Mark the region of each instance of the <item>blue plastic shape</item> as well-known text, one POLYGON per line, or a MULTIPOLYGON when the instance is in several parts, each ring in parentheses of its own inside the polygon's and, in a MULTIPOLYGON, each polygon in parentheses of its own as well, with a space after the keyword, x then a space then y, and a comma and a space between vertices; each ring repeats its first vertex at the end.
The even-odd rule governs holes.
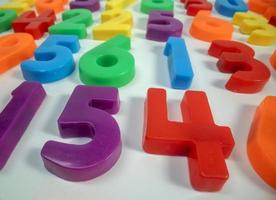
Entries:
POLYGON ((248 11, 248 7, 246 3, 242 0, 216 0, 215 3, 215 8, 217 11, 219 13, 224 16, 231 17, 236 13, 234 12, 246 12, 248 11))
POLYGON ((194 75, 190 59, 184 39, 177 37, 169 37, 169 38, 166 44, 164 52, 164 55, 168 57, 169 75, 170 73, 171 84, 172 88, 177 89, 186 89, 190 87, 194 75))
POLYGON ((77 36, 73 35, 50 35, 35 52, 35 60, 29 60, 25 61, 21 64, 21 68, 24 78, 29 81, 36 81, 42 83, 48 83, 60 80, 66 77, 72 73, 75 69, 75 64, 72 53, 75 53, 79 51, 80 47, 79 41, 77 36))

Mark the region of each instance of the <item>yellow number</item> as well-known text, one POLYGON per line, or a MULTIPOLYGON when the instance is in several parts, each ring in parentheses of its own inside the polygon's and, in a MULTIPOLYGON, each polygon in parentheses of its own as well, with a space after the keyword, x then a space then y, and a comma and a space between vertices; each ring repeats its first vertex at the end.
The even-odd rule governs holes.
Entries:
POLYGON ((2 5, 0 5, 0 10, 15 10, 17 14, 18 15, 22 14, 22 13, 31 9, 31 6, 35 5, 34 4, 34 0, 11 0, 11 1, 2 5))
POLYGON ((255 14, 249 12, 247 13, 238 12, 234 15, 233 19, 233 23, 241 28, 239 29, 241 33, 249 35, 248 42, 252 44, 264 46, 271 45, 276 42, 276 28, 268 23, 268 21, 265 17, 255 14))
POLYGON ((136 2, 136 0, 108 0, 106 4, 106 10, 117 9, 123 9, 130 5, 131 5, 131 4, 136 2))
POLYGON ((106 40, 118 34, 121 34, 130 37, 133 23, 133 18, 131 12, 123 10, 118 9, 114 9, 112 10, 106 11, 102 14, 101 18, 102 24, 95 26, 93 30, 93 38, 97 40, 106 40))

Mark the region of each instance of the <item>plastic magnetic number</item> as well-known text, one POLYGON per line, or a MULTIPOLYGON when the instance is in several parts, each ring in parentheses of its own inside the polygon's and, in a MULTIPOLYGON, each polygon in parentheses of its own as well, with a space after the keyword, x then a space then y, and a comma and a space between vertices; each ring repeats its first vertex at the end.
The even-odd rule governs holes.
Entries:
POLYGON ((270 62, 274 69, 276 70, 276 51, 274 51, 274 52, 270 59, 270 62))
POLYGON ((204 41, 208 42, 212 42, 213 40, 217 40, 221 39, 226 40, 231 40, 233 31, 233 27, 231 23, 227 21, 217 18, 211 16, 211 12, 209 11, 199 11, 198 13, 193 20, 190 30, 190 34, 195 38, 204 41))
POLYGON ((164 11, 152 11, 149 16, 147 27, 146 37, 148 40, 163 41, 167 41, 170 36, 180 37, 182 34, 183 24, 179 20, 174 18, 172 12, 164 11))
POLYGON ((120 157, 122 145, 121 142, 120 130, 116 120, 110 115, 118 113, 119 107, 119 97, 118 90, 114 88, 101 87, 77 86, 73 92, 67 104, 58 121, 60 133, 62 137, 88 137, 93 139, 92 141, 82 145, 67 144, 53 141, 48 141, 43 147, 41 154, 46 168, 55 175, 70 181, 83 181, 95 178, 110 170, 120 157))
POLYGON ((269 24, 270 24, 276 27, 276 12, 274 17, 273 15, 270 19, 269 24))
POLYGON ((119 34, 124 35, 130 37, 131 35, 132 28, 133 24, 133 20, 132 13, 128 11, 117 9, 112 9, 114 10, 109 10, 104 12, 101 17, 101 20, 102 24, 98 25, 93 28, 93 39, 100 40, 106 40, 111 38, 119 34))
POLYGON ((269 20, 274 16, 276 15, 276 3, 273 3, 275 4, 271 4, 273 5, 267 9, 263 16, 267 18, 269 20))
POLYGON ((263 15, 267 17, 268 21, 270 19, 271 15, 275 14, 276 5, 274 0, 249 0, 248 3, 249 10, 250 10, 263 15))
POLYGON ((219 13, 224 16, 231 17, 236 13, 234 12, 247 12, 248 10, 247 4, 242 0, 216 0, 215 3, 215 8, 217 11, 219 13))
POLYGON ((13 33, 15 34, 11 34, 0 37, 0 74, 21 63, 22 61, 32 57, 36 48, 36 46, 35 42, 33 38, 30 34, 24 33, 13 33))
POLYGON ((276 156, 276 135, 274 134, 276 130, 276 126, 275 122, 276 118, 276 96, 267 96, 259 106, 256 111, 254 119, 252 123, 250 132, 248 137, 247 148, 247 154, 252 166, 259 176, 269 185, 276 190, 276 162, 275 164, 276 156))
POLYGON ((15 20, 16 16, 16 12, 13 10, 0 10, 0 33, 8 30, 11 28, 11 23, 12 25, 13 20, 15 20))
POLYGON ((33 6, 35 4, 35 0, 10 0, 11 2, 20 3, 25 3, 29 5, 29 6, 33 6))
POLYGON ((213 7, 211 3, 206 0, 181 0, 182 3, 184 3, 186 11, 186 14, 190 16, 194 16, 197 15, 198 12, 202 10, 211 11, 213 7))
POLYGON ((155 154, 175 156, 187 156, 188 160, 191 184, 196 190, 214 192, 220 190, 227 180, 229 176, 225 160, 225 158, 229 157, 234 146, 234 142, 231 131, 228 127, 217 126, 214 122, 207 98, 204 92, 188 91, 183 98, 181 105, 181 109, 184 122, 175 122, 167 120, 167 112, 166 91, 162 89, 155 89, 151 88, 148 90, 147 99, 145 105, 145 124, 143 140, 143 148, 145 152, 155 154))
POLYGON ((237 25, 241 28, 239 29, 241 33, 249 35, 248 42, 249 43, 262 46, 266 46, 274 44, 276 41, 276 28, 272 25, 268 24, 268 20, 262 16, 251 13, 244 13, 238 12, 234 15, 233 20, 233 24, 237 25))
POLYGON ((49 9, 54 10, 55 13, 58 13, 64 10, 64 6, 68 3, 68 0, 36 0, 35 4, 36 6, 36 10, 37 8, 38 13, 44 12, 44 11, 49 9))
POLYGON ((92 12, 98 11, 100 8, 100 0, 75 0, 70 2, 70 7, 71 9, 75 9, 82 8, 90 10, 92 12))
POLYGON ((24 82, 12 92, 12 98, 5 108, 0 114, 0 170, 4 167, 20 139, 24 133, 42 102, 46 95, 46 94, 41 84, 33 82, 24 82))
POLYGON ((170 37, 167 42, 165 47, 164 54, 164 55, 168 57, 169 75, 170 73, 171 83, 172 87, 176 89, 186 89, 190 87, 193 77, 194 76, 192 67, 187 49, 184 39, 175 37, 170 37))
POLYGON ((226 73, 232 73, 231 77, 225 86, 228 90, 239 93, 256 93, 262 90, 265 85, 268 81, 271 75, 270 71, 265 64, 254 58, 255 51, 250 47, 242 43, 231 41, 218 40, 213 42, 210 47, 208 53, 210 55, 219 59, 217 66, 220 71, 226 73))
POLYGON ((273 0, 248 0, 248 5, 250 10, 256 12, 260 14, 262 14, 266 11, 267 7, 269 7, 273 0))
POLYGON ((135 61, 133 55, 127 51, 131 48, 131 43, 130 38, 120 35, 119 35, 112 38, 104 43, 93 49, 84 54, 80 59, 79 66, 80 74, 80 78, 83 83, 87 85, 94 85, 107 86, 120 87, 125 85, 130 82, 133 78, 135 74, 135 61))
POLYGON ((173 11, 174 9, 174 1, 172 0, 142 0, 141 3, 141 12, 148 14, 152 11, 173 11))
POLYGON ((35 52, 35 60, 29 60, 25 61, 21 64, 21 68, 23 75, 26 80, 37 81, 43 83, 48 83, 52 82, 57 81, 68 76, 74 71, 75 67, 75 63, 72 54, 78 52, 80 48, 79 42, 77 37, 72 35, 73 36, 55 35, 50 35, 44 42, 35 52))
POLYGON ((54 24, 54 23, 56 19, 54 11, 50 10, 47 10, 43 12, 38 16, 37 17, 34 11, 29 11, 24 13, 15 20, 12 22, 12 26, 15 32, 25 32, 30 34, 35 38, 33 39, 38 39, 42 37, 44 33, 48 31, 48 27, 54 24))
POLYGON ((86 9, 72 9, 74 10, 65 11, 62 15, 63 22, 61 22, 57 24, 50 27, 49 30, 50 34, 55 34, 72 35, 76 35, 81 39, 86 38, 87 34, 86 27, 92 24, 93 20, 92 21, 92 16, 90 11, 86 9))
POLYGON ((250 10, 260 14, 267 18, 269 20, 274 16, 276 15, 276 4, 274 0, 249 0, 248 3, 249 8, 250 10))
POLYGON ((30 5, 28 3, 24 2, 17 2, 14 1, 10 2, 0 5, 0 10, 13 10, 19 15, 24 12, 30 9, 30 5))
POLYGON ((136 2, 136 0, 107 0, 106 3, 106 10, 119 9, 123 9, 136 2))

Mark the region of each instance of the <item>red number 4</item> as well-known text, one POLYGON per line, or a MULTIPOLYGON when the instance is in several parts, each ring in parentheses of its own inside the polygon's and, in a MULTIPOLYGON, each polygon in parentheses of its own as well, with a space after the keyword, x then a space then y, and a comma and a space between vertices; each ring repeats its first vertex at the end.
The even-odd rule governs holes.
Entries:
POLYGON ((189 165, 190 177, 191 183, 194 188, 201 191, 216 191, 220 190, 228 178, 228 170, 225 162, 225 158, 229 157, 234 146, 234 142, 231 131, 228 127, 224 127, 218 126, 214 123, 206 95, 202 92, 187 91, 181 103, 182 116, 185 121, 183 122, 172 122, 167 119, 167 114, 166 91, 162 89, 149 89, 145 106, 145 126, 143 142, 143 147, 146 152, 156 154, 176 156, 187 156, 189 165))

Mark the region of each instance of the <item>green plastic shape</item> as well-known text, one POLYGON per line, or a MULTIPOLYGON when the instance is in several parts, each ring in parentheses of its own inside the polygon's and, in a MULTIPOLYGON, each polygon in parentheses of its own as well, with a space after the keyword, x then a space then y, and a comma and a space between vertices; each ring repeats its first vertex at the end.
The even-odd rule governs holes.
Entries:
POLYGON ((15 11, 13 10, 0 10, 0 33, 8 30, 11 29, 11 25, 14 20, 15 20, 17 16, 15 11))
POLYGON ((152 11, 173 11, 174 7, 174 1, 172 0, 142 0, 141 5, 141 12, 148 14, 152 11))
POLYGON ((87 32, 86 27, 87 27, 92 24, 93 21, 91 12, 89 10, 85 9, 72 9, 74 10, 70 10, 63 12, 62 17, 63 21, 55 25, 52 25, 49 29, 49 33, 52 34, 71 35, 75 35, 79 37, 79 39, 82 39, 87 37, 87 32))
POLYGON ((80 79, 84 84, 89 85, 107 86, 116 87, 121 87, 125 85, 130 82, 133 78, 135 74, 135 61, 133 55, 127 51, 131 49, 131 42, 130 38, 122 35, 117 35, 100 45, 84 54, 80 59, 79 64, 80 79))

